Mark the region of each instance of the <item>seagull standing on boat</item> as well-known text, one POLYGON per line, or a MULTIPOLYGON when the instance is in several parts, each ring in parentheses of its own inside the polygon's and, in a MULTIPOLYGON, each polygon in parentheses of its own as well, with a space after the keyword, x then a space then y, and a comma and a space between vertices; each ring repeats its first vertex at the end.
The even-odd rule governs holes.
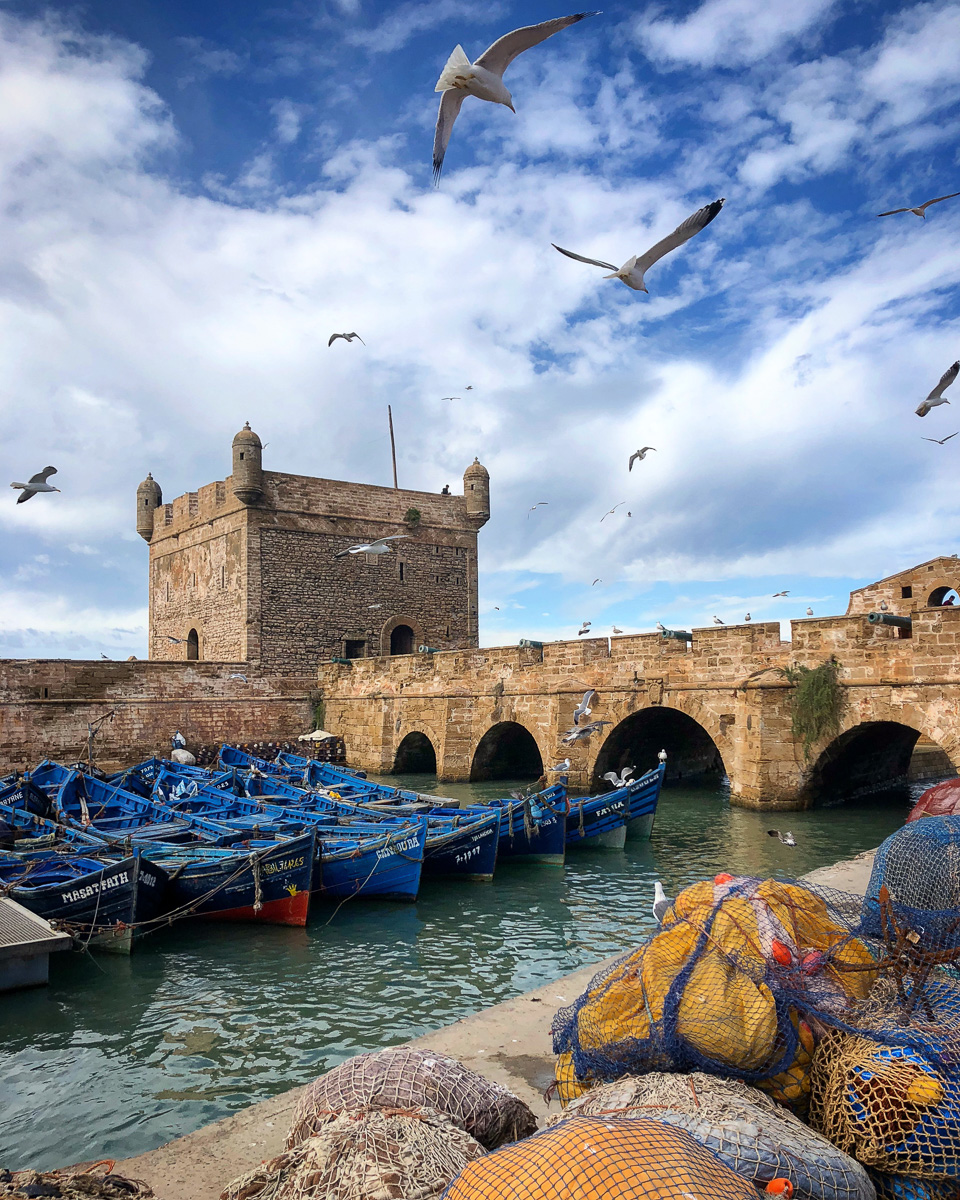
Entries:
POLYGON ((580 725, 580 718, 591 715, 592 710, 590 706, 597 693, 593 688, 585 692, 581 700, 574 710, 573 716, 574 726, 580 725))
POLYGON ((503 82, 503 74, 518 55, 571 25, 599 13, 581 12, 516 29, 498 39, 472 64, 459 43, 450 55, 434 90, 442 93, 436 126, 433 150, 433 181, 438 184, 453 127, 465 99, 469 94, 486 101, 506 106, 515 113, 511 94, 503 82))
POLYGON ((924 417, 934 407, 944 404, 950 404, 949 400, 944 399, 942 393, 955 381, 960 370, 960 360, 956 360, 944 373, 936 386, 921 403, 916 410, 917 416, 924 417))
POLYGON ((391 535, 365 544, 353 545, 337 553, 336 558, 363 553, 378 555, 382 555, 391 551, 391 547, 387 543, 392 540, 407 538, 411 535, 391 535))
POLYGON ((656 448, 651 446, 647 446, 637 450, 630 456, 628 470, 631 471, 635 461, 643 461, 650 450, 656 451, 656 448))
POLYGON ((559 252, 574 260, 603 268, 611 272, 605 279, 617 279, 635 291, 649 292, 644 283, 645 272, 669 252, 677 248, 704 229, 719 213, 725 201, 721 198, 697 210, 672 232, 640 256, 633 256, 619 268, 610 263, 581 256, 552 243, 559 252))
POLYGON ((654 884, 655 895, 652 910, 654 917, 659 925, 662 925, 663 920, 672 903, 667 897, 661 883, 658 879, 654 884))
POLYGON ((45 493, 60 492, 59 488, 49 485, 48 480, 51 475, 57 473, 57 469, 52 466, 47 466, 41 471, 33 475, 27 483, 15 482, 10 484, 11 488, 21 490, 22 494, 17 498, 17 504, 24 503, 38 493, 45 493))
POLYGON ((778 830, 767 830, 769 836, 775 837, 783 844, 794 848, 797 844, 794 835, 789 831, 782 833, 778 830))

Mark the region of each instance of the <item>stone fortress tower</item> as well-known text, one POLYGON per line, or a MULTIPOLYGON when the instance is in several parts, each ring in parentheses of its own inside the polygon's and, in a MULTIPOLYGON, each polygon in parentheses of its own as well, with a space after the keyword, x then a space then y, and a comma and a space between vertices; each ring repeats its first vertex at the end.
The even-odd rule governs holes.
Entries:
POLYGON ((477 646, 477 533, 489 518, 489 472, 475 459, 464 474, 464 495, 428 493, 263 471, 261 441, 248 422, 232 441, 232 475, 163 504, 160 487, 149 474, 137 490, 137 531, 149 544, 149 653, 151 659, 199 659, 256 663, 266 672, 296 675, 313 674, 319 660, 410 653, 422 644, 444 650, 477 646), (406 534, 388 555, 335 557, 340 550, 392 534, 406 534))

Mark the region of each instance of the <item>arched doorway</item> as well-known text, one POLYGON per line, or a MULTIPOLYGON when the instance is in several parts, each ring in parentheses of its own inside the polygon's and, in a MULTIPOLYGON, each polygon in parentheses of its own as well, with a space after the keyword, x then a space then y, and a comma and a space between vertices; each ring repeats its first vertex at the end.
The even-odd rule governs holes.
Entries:
POLYGON ((594 768, 594 784, 599 791, 611 786, 601 778, 608 771, 633 767, 636 778, 658 765, 658 752, 662 749, 667 752, 666 781, 694 780, 703 777, 716 779, 726 774, 718 747, 706 730, 695 720, 679 710, 657 706, 635 712, 616 725, 603 743, 594 768))
POLYGON ((396 655, 412 654, 414 649, 414 631, 409 625, 399 624, 390 632, 390 655, 396 655))
POLYGON ((475 751, 471 768, 470 781, 477 781, 493 779, 539 779, 543 772, 543 762, 535 740, 528 730, 518 723, 507 721, 496 724, 484 734, 475 751))
POLYGON ((393 771, 401 773, 436 774, 437 764, 435 749, 430 739, 420 732, 410 732, 402 740, 397 749, 393 771))
POLYGON ((955 606, 960 605, 960 599, 956 590, 948 586, 942 586, 935 589, 929 596, 927 602, 927 607, 950 606, 955 606))
POLYGON ((186 641, 187 650, 186 655, 188 660, 199 660, 199 637, 196 629, 192 628, 189 632, 186 641))
POLYGON ((829 744, 815 762, 804 790, 807 799, 814 804, 837 803, 857 795, 891 788, 906 782, 915 745, 920 735, 918 730, 901 723, 889 721, 863 722, 846 731, 829 744))

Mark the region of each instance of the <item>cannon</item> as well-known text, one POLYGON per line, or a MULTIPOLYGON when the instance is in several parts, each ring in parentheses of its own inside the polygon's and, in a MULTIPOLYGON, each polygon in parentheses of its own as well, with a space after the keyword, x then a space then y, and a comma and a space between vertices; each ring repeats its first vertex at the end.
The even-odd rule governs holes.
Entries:
POLYGON ((349 658, 333 656, 329 661, 329 662, 345 665, 352 665, 353 660, 349 658))
POLYGON ((438 652, 438 648, 429 646, 424 644, 418 645, 418 652, 422 654, 433 654, 438 652))
POLYGON ((694 637, 691 632, 680 630, 663 630, 661 633, 661 638, 667 640, 676 640, 691 643, 694 637))
POLYGON ((883 625, 896 627, 901 629, 912 630, 912 617, 904 616, 880 612, 871 612, 867 614, 867 621, 872 625, 883 625))
POLYGON ((539 641, 524 638, 519 640, 519 647, 524 648, 543 649, 543 643, 539 641))

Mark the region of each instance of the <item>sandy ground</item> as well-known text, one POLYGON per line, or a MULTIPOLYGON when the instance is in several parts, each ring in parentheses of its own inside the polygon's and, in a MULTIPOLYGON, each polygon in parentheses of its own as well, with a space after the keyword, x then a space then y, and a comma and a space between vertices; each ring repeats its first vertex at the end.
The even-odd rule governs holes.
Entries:
MULTIPOLYGON (((545 986, 482 1011, 406 1044, 447 1053, 489 1078, 501 1082, 528 1104, 540 1119, 549 1111, 542 1094, 553 1079, 553 1057, 549 1029, 555 1011, 576 997, 603 963, 598 963, 565 976, 545 986)), ((287 1129, 302 1088, 298 1088, 255 1105, 143 1155, 116 1163, 116 1173, 147 1181, 161 1200, 215 1200, 227 1182, 283 1149, 287 1129)), ((817 885, 864 894, 873 859, 873 851, 812 873, 806 877, 817 885)), ((549 1106, 558 1111, 558 1101, 549 1106)))

